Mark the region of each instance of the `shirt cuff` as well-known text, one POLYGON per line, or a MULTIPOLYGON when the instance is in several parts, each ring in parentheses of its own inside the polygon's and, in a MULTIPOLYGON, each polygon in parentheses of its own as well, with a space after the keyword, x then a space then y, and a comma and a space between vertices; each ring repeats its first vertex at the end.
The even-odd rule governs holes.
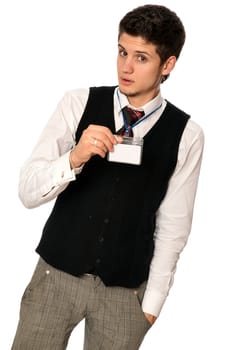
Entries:
POLYGON ((71 169, 69 159, 70 152, 68 152, 62 156, 58 159, 55 162, 53 170, 53 182, 55 186, 59 186, 71 181, 75 181, 75 176, 80 173, 83 167, 84 166, 78 167, 80 168, 71 169))
POLYGON ((146 290, 143 299, 142 304, 142 308, 143 312, 145 312, 154 316, 158 317, 164 304, 166 300, 166 296, 157 292, 158 291, 152 290, 146 290))

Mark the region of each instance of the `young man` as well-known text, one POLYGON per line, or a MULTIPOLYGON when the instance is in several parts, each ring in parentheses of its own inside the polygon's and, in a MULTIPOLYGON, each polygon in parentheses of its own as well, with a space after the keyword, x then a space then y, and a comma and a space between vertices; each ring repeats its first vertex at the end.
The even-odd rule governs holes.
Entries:
POLYGON ((23 296, 19 323, 12 350, 62 350, 66 348, 71 331, 85 317, 85 350, 109 349, 132 350, 138 349, 146 333, 159 315, 172 283, 179 255, 186 243, 190 231, 195 197, 203 149, 203 133, 200 127, 191 120, 188 115, 164 99, 160 92, 160 84, 165 81, 175 66, 185 40, 184 27, 176 14, 163 6, 147 5, 137 8, 125 15, 119 26, 117 67, 118 71, 118 86, 80 89, 66 93, 46 127, 30 158, 22 168, 19 187, 20 197, 25 206, 29 208, 36 207, 57 197, 53 210, 46 223, 37 250, 40 258, 30 283, 23 296), (125 109, 128 105, 136 111, 137 121, 133 124, 127 119, 128 115, 125 109), (128 137, 117 136, 117 132, 128 137))

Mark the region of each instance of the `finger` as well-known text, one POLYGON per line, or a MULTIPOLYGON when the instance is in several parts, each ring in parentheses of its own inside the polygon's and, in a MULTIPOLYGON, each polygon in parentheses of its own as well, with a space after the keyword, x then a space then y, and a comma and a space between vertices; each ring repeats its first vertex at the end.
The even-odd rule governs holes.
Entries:
POLYGON ((88 130, 95 135, 97 139, 102 140, 100 141, 105 142, 107 143, 108 141, 112 144, 116 144, 117 142, 117 141, 115 137, 109 128, 108 128, 104 126, 97 125, 91 124, 90 126, 89 124, 88 130))
POLYGON ((97 146, 97 144, 98 140, 96 139, 93 140, 93 145, 96 146, 97 146))
POLYGON ((95 138, 97 141, 97 145, 95 140, 94 141, 95 145, 99 147, 100 148, 104 149, 106 151, 112 151, 113 149, 114 143, 112 143, 110 139, 106 136, 104 134, 100 134, 96 133, 95 135, 97 136, 95 138))
POLYGON ((93 145, 101 150, 105 153, 108 151, 107 147, 105 145, 101 140, 96 139, 95 138, 92 142, 93 145))
POLYGON ((94 132, 89 132, 88 134, 86 133, 87 138, 89 143, 94 146, 97 147, 101 148, 106 151, 112 151, 113 149, 114 144, 110 141, 108 137, 102 133, 95 130, 94 132))
POLYGON ((105 157, 107 152, 106 148, 104 148, 98 147, 98 141, 96 145, 92 144, 91 155, 91 156, 96 155, 98 155, 103 158, 105 157))

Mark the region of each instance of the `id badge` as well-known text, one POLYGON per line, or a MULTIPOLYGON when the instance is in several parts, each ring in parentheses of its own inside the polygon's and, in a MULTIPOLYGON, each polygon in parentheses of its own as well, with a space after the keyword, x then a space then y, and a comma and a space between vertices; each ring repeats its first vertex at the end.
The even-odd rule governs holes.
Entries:
POLYGON ((143 147, 143 139, 139 138, 131 137, 123 137, 123 139, 122 143, 120 143, 114 146, 114 151, 108 153, 108 161, 124 163, 130 164, 139 165, 141 164, 143 147))

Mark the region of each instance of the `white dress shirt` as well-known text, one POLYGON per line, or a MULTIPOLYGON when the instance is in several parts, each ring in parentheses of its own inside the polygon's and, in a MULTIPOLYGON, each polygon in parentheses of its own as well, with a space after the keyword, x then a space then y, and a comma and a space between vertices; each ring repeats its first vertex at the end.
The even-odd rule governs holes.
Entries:
MULTIPOLYGON (((150 267, 150 271, 146 290, 143 299, 142 308, 144 312, 158 316, 166 299, 172 284, 177 262, 180 254, 186 244, 191 228, 193 209, 199 175, 204 143, 204 137, 202 129, 190 119, 183 132, 179 147, 177 164, 174 172, 170 180, 167 193, 157 213, 157 226, 154 233, 155 245, 154 255, 150 267)), ((89 89, 77 89, 66 93, 60 102, 41 135, 30 157, 21 168, 19 186, 19 196, 24 205, 28 208, 34 208, 53 199, 66 188, 70 181, 74 181, 83 167, 71 171, 69 160, 70 151, 75 147, 75 134, 87 102, 89 94, 89 89)), ((166 106, 166 102, 159 93, 157 97, 142 107, 146 115, 162 103, 163 107, 132 129, 135 137, 143 137, 158 120, 166 106)), ((123 126, 123 119, 119 108, 128 105, 127 97, 119 92, 120 104, 118 99, 116 87, 114 95, 114 114, 116 131, 123 126)))

